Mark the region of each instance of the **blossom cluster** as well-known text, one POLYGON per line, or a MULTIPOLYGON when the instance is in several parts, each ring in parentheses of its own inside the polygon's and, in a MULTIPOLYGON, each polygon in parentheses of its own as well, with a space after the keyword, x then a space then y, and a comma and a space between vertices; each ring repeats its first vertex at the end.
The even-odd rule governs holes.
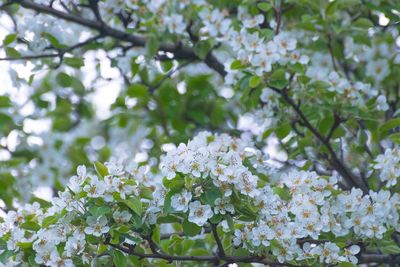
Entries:
MULTIPOLYGON (((244 248, 253 253, 270 253, 281 263, 294 261, 313 260, 325 263, 351 262, 356 263, 360 248, 357 242, 367 239, 380 240, 387 231, 400 229, 399 219, 400 195, 383 190, 363 195, 362 191, 354 188, 350 191, 343 191, 338 188, 336 178, 320 176, 313 172, 295 170, 283 172, 278 183, 269 182, 262 174, 267 165, 265 155, 255 148, 250 140, 235 138, 225 134, 218 135, 202 132, 187 144, 182 144, 165 155, 160 164, 161 175, 153 172, 146 166, 124 168, 114 163, 95 163, 97 174, 89 174, 85 166, 78 167, 77 174, 70 179, 65 191, 53 199, 48 207, 41 207, 38 203, 28 204, 8 213, 0 227, 0 237, 6 244, 6 250, 10 252, 8 260, 12 265, 27 261, 30 256, 35 263, 50 266, 75 266, 79 263, 90 264, 107 255, 93 255, 93 249, 100 243, 107 242, 143 245, 145 232, 152 231, 157 221, 168 215, 177 216, 176 227, 182 223, 179 218, 201 227, 208 227, 209 223, 219 224, 235 246, 244 248), (334 236, 328 240, 324 238, 329 235, 334 236)), ((170 231, 168 223, 160 228, 161 232, 170 231)))
POLYGON ((386 149, 384 153, 377 156, 374 163, 373 168, 379 172, 379 177, 381 182, 385 183, 385 187, 392 187, 397 184, 397 180, 399 176, 400 166, 400 152, 396 146, 395 148, 391 149, 386 149))
MULTIPOLYGON (((79 166, 76 175, 71 178, 66 190, 57 197, 53 198, 50 208, 40 208, 39 203, 27 204, 16 211, 10 211, 1 225, 0 237, 7 240, 7 250, 15 252, 15 256, 7 259, 11 267, 27 260, 24 248, 30 247, 34 252, 34 262, 48 266, 76 266, 77 261, 86 264, 96 262, 95 255, 90 253, 92 245, 87 236, 99 237, 110 232, 112 224, 125 225, 130 221, 133 215, 128 208, 129 204, 117 206, 117 201, 128 203, 129 199, 137 197, 142 193, 136 180, 123 177, 124 171, 121 166, 110 163, 106 167, 102 165, 105 176, 88 174, 85 166, 79 166), (103 206, 99 207, 93 202, 103 200, 103 206), (62 250, 55 250, 55 246, 62 247, 62 250)), ((137 179, 144 174, 138 168, 137 173, 137 179)))
POLYGON ((162 158, 161 165, 162 174, 169 179, 175 178, 178 172, 194 178, 205 178, 209 176, 213 179, 213 184, 221 189, 225 197, 231 196, 233 187, 239 192, 245 195, 254 196, 257 194, 257 182, 258 178, 243 163, 243 159, 248 159, 252 168, 257 168, 261 171, 265 167, 265 163, 269 156, 254 148, 250 140, 238 139, 233 138, 226 134, 222 134, 218 136, 214 136, 207 132, 203 132, 198 135, 186 145, 182 143, 174 150, 168 152, 166 156, 162 158))
POLYGON ((386 111, 389 107, 385 95, 381 94, 376 86, 371 86, 371 84, 358 81, 354 82, 344 77, 335 71, 331 71, 331 68, 327 66, 331 60, 328 55, 323 55, 316 52, 311 60, 312 63, 306 71, 306 75, 313 81, 322 81, 326 83, 326 87, 328 91, 333 92, 342 99, 358 106, 365 106, 367 101, 372 98, 376 97, 375 104, 377 110, 386 111))
MULTIPOLYGON (((273 254, 282 262, 294 259, 301 260, 305 258, 312 258, 317 254, 322 262, 329 263, 350 259, 346 257, 355 255, 349 254, 348 248, 357 254, 359 250, 356 245, 346 244, 340 254, 339 245, 329 242, 317 245, 310 245, 326 233, 332 233, 336 238, 352 235, 358 238, 373 238, 382 239, 385 232, 391 228, 400 229, 398 210, 400 195, 396 194, 391 195, 389 191, 371 192, 364 196, 362 190, 354 189, 350 192, 342 192, 338 191, 335 178, 320 177, 316 173, 303 171, 293 171, 282 175, 281 184, 290 196, 288 200, 283 199, 268 185, 263 188, 259 198, 255 198, 255 206, 260 207, 258 221, 244 224, 243 228, 235 230, 235 236, 234 243, 254 249, 262 245, 267 247, 274 241, 278 241, 280 247, 272 250, 273 254), (303 248, 298 241, 307 240, 303 242, 303 248)), ((351 257, 351 261, 356 264, 355 258, 351 257)))
MULTIPOLYGON (((376 83, 377 84, 381 83, 390 73, 389 62, 392 61, 396 64, 400 63, 399 59, 399 55, 395 48, 394 44, 386 43, 374 42, 369 46, 364 44, 360 44, 356 43, 352 37, 347 37, 345 41, 345 54, 346 58, 356 61, 357 63, 360 62, 366 63, 366 73, 369 77, 373 77, 376 83)), ((389 33, 394 39, 398 38, 399 34, 397 29, 390 29, 389 33)))
POLYGON ((33 14, 29 13, 24 15, 24 19, 20 18, 22 22, 19 29, 19 34, 27 39, 29 45, 28 50, 23 52, 27 54, 30 53, 39 53, 43 51, 48 48, 51 44, 50 39, 56 37, 60 44, 69 45, 73 45, 76 39, 79 39, 79 35, 76 34, 82 32, 84 28, 80 26, 73 24, 68 24, 68 27, 59 23, 58 19, 48 16, 40 14, 33 14))
MULTIPOLYGON (((49 201, 24 205, 8 211, 0 223, 0 258, 9 266, 98 266, 116 264, 119 255, 134 266, 134 260, 158 265, 158 261, 171 260, 166 250, 177 259, 185 254, 185 260, 200 254, 209 262, 224 261, 229 264, 237 251, 259 261, 270 259, 281 264, 334 265, 342 263, 358 264, 364 253, 380 253, 393 233, 400 232, 400 196, 395 190, 399 173, 400 153, 397 147, 385 150, 384 154, 373 156, 374 151, 367 151, 375 161, 372 165, 366 160, 360 164, 374 169, 374 172, 362 172, 358 159, 343 163, 358 149, 370 149, 361 140, 381 134, 374 132, 371 113, 379 110, 388 117, 396 115, 397 90, 385 89, 388 77, 393 77, 390 67, 400 63, 400 54, 394 50, 398 32, 386 27, 391 45, 380 44, 380 40, 370 42, 370 45, 356 43, 355 36, 336 46, 347 31, 337 26, 353 20, 347 13, 343 22, 336 22, 334 10, 346 5, 333 0, 322 17, 302 15, 301 23, 291 21, 297 12, 306 12, 296 3, 288 7, 284 1, 275 1, 274 4, 257 1, 254 6, 245 3, 229 10, 229 5, 212 5, 210 0, 60 1, 40 0, 34 3, 48 5, 43 9, 69 19, 78 13, 82 20, 95 29, 82 30, 81 26, 63 24, 51 16, 26 11, 26 17, 3 42, 6 56, 14 60, 21 56, 32 58, 35 67, 60 59, 60 68, 64 60, 67 66, 64 73, 49 82, 59 83, 61 94, 51 92, 35 96, 38 106, 44 106, 30 113, 48 113, 48 117, 67 116, 56 122, 67 125, 72 117, 79 117, 80 107, 68 103, 86 100, 94 90, 74 87, 73 72, 85 65, 85 59, 73 55, 75 50, 87 54, 104 44, 98 54, 116 67, 127 85, 111 107, 117 115, 105 121, 104 129, 115 125, 129 125, 124 129, 111 127, 110 131, 99 133, 92 124, 79 132, 33 136, 44 144, 33 148, 21 143, 19 148, 38 151, 28 156, 29 166, 6 169, 11 176, 20 177, 16 184, 25 190, 30 179, 33 185, 59 186, 59 182, 66 187, 49 201), (244 110, 263 133, 257 136, 201 133, 188 142, 176 146, 166 142, 176 142, 181 136, 208 128, 209 122, 226 111, 217 103, 210 113, 188 112, 194 102, 190 98, 216 99, 227 89, 232 93, 223 100, 232 99, 228 112, 234 114, 222 128, 211 125, 217 131, 234 128, 244 110), (112 147, 114 152, 106 152, 109 159, 104 165, 96 161, 93 170, 81 165, 67 182, 65 178, 75 164, 68 161, 62 155, 84 153, 84 161, 95 161, 99 149, 112 147), (289 159, 281 169, 271 166, 264 138, 275 132, 289 159), (335 172, 377 175, 382 184, 364 190, 358 187, 343 189, 348 184, 335 172), (143 153, 155 157, 146 162, 132 159, 147 134, 155 140, 140 147, 157 147, 155 153, 143 153), (143 128, 135 128, 136 135, 131 136, 129 122, 131 107, 146 125, 143 128), (200 78, 191 84, 190 77, 206 73, 211 93, 205 98, 197 88, 203 88, 203 80, 200 78), (100 30, 97 44, 78 43, 100 30), (72 92, 65 109, 44 108, 45 106, 63 106, 64 92, 72 92), (77 139, 84 139, 83 151, 70 151, 77 139), (176 87, 176 99, 165 101, 169 93, 162 90, 176 87), (315 152, 314 139, 325 148, 315 152), (213 68, 224 77, 208 75, 213 68), (182 76, 180 67, 191 64, 182 76), (353 142, 353 129, 361 141, 353 142), (47 103, 46 98, 58 98, 47 103)), ((360 24, 368 24, 368 37, 375 37, 379 30, 369 24, 377 11, 370 12, 370 18, 360 24)), ((93 81, 108 80, 102 64, 96 64, 96 76, 93 81)), ((15 123, 24 133, 24 117, 15 123)), ((9 98, 0 99, 7 112, 9 98)), ((16 70, 10 70, 17 83, 19 79, 16 70)), ((0 139, 2 150, 7 137, 0 139)))
MULTIPOLYGON (((23 162, 19 165, 6 168, 5 166, 2 171, 10 171, 18 174, 18 178, 15 185, 19 192, 34 192, 37 188, 49 186, 53 187, 58 183, 64 185, 70 180, 66 177, 70 174, 73 167, 71 161, 67 159, 70 150, 75 144, 76 140, 88 138, 88 136, 95 136, 92 142, 85 143, 83 151, 91 161, 97 160, 99 156, 99 150, 106 145, 114 148, 111 154, 111 161, 120 163, 126 162, 128 158, 134 156, 136 153, 146 151, 141 145, 149 131, 143 128, 137 129, 136 134, 129 134, 126 128, 121 128, 117 127, 109 129, 107 141, 102 135, 100 129, 96 126, 96 122, 91 122, 85 121, 73 130, 67 133, 53 132, 45 132, 37 134, 31 134, 31 138, 39 140, 32 144, 21 143, 17 149, 28 149, 35 152, 35 157, 26 164, 23 162)), ((22 195, 22 201, 27 202, 31 199, 32 195, 26 193, 22 195)))

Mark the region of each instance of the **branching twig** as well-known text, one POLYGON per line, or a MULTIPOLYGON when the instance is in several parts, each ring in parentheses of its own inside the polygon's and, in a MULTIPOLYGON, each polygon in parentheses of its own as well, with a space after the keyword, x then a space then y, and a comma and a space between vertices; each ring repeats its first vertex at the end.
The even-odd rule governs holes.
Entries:
POLYGON ((161 253, 154 254, 154 253, 149 254, 137 253, 134 249, 125 247, 125 246, 110 243, 109 240, 105 240, 105 244, 110 246, 123 252, 127 254, 136 256, 140 258, 157 259, 161 259, 165 260, 169 262, 176 261, 180 262, 187 261, 208 262, 213 263, 217 263, 220 261, 225 261, 230 264, 233 263, 259 263, 267 265, 285 266, 292 267, 301 267, 303 266, 293 264, 270 261, 262 257, 254 255, 252 256, 221 256, 217 255, 197 256, 189 256, 173 255, 169 255, 161 253))
POLYGON ((286 88, 281 90, 272 86, 269 86, 272 90, 280 94, 287 104, 289 104, 300 118, 305 127, 310 130, 317 139, 326 147, 331 158, 330 162, 331 162, 333 168, 335 168, 346 180, 352 186, 361 188, 365 192, 369 191, 364 184, 359 184, 353 175, 343 162, 338 158, 330 143, 326 139, 325 137, 321 135, 317 129, 311 124, 300 108, 300 105, 296 104, 289 96, 286 88))
POLYGON ((192 63, 194 61, 192 60, 186 62, 181 64, 175 68, 174 68, 167 73, 156 85, 152 86, 149 87, 149 93, 154 93, 154 91, 158 89, 167 79, 172 77, 172 75, 186 66, 192 63))
POLYGON ((334 113, 334 120, 333 124, 330 129, 326 137, 325 138, 326 142, 329 142, 332 136, 335 131, 340 125, 341 123, 345 121, 345 119, 343 119, 336 113, 334 113))
POLYGON ((86 40, 64 49, 57 49, 57 53, 50 53, 35 55, 28 55, 17 57, 12 57, 0 58, 0 61, 10 61, 25 60, 29 60, 45 58, 51 58, 60 57, 60 62, 56 65, 60 65, 62 62, 65 54, 71 52, 76 49, 79 48, 83 47, 90 43, 94 42, 102 37, 102 35, 96 35, 96 36, 89 38, 86 40))
MULTIPOLYGON (((144 47, 148 41, 145 37, 127 33, 123 31, 113 28, 99 21, 88 19, 68 13, 63 12, 45 5, 39 4, 29 0, 11 0, 10 3, 16 3, 27 9, 30 9, 42 13, 84 26, 97 31, 103 35, 111 37, 118 40, 128 42, 135 46, 144 47)), ((181 43, 161 43, 159 47, 160 51, 173 53, 175 59, 200 60, 192 48, 183 46, 181 43)), ((210 51, 204 61, 209 67, 217 72, 222 76, 226 76, 226 72, 224 69, 224 65, 219 62, 210 51)))
POLYGON ((218 234, 216 225, 210 223, 212 232, 217 245, 218 251, 218 255, 222 257, 225 257, 225 252, 221 241, 218 234))
POLYGON ((284 0, 279 0, 279 1, 278 5, 274 7, 275 15, 276 25, 275 34, 277 35, 279 34, 282 21, 282 1, 284 0))
POLYGON ((332 43, 333 39, 332 41, 332 35, 330 32, 327 34, 328 42, 327 44, 332 63, 333 67, 336 73, 337 71, 338 73, 338 69, 334 55, 334 52, 332 43))

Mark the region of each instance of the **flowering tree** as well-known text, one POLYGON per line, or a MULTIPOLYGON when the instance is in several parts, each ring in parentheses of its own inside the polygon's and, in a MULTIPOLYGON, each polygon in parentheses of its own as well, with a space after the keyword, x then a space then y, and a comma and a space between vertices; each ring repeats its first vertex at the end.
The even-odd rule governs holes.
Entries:
POLYGON ((400 121, 398 117, 400 102, 399 3, 395 0, 262 0, 224 0, 218 1, 190 0, 2 0, 0 21, 7 31, 3 39, 0 60, 8 70, 12 83, 0 97, 0 193, 2 212, 0 227, 0 262, 5 266, 228 266, 250 266, 255 263, 271 266, 354 266, 358 264, 400 266, 400 198, 398 180, 400 169, 400 121), (43 187, 52 190, 52 198, 45 200, 40 191, 43 187), (116 97, 95 97, 103 87, 116 97), (98 102, 107 102, 106 115, 100 116, 98 102))

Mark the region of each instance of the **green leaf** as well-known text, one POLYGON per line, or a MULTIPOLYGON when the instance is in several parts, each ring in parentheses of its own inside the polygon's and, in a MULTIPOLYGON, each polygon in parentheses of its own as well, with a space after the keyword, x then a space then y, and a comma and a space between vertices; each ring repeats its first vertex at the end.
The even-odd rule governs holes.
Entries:
POLYGON ((229 227, 231 231, 234 231, 235 230, 234 223, 233 219, 231 215, 227 214, 226 217, 227 222, 229 227))
POLYGON ((130 199, 123 200, 123 204, 124 203, 134 212, 138 215, 140 216, 142 212, 142 204, 140 199, 138 198, 128 198, 130 199))
POLYGON ((65 87, 70 87, 72 84, 73 80, 71 76, 63 72, 59 72, 56 77, 56 81, 60 86, 65 87))
POLYGON ((3 46, 6 46, 14 42, 17 38, 17 34, 8 34, 3 40, 3 46))
POLYGON ((322 135, 326 135, 328 133, 332 126, 334 121, 334 119, 333 115, 329 114, 320 121, 318 129, 319 131, 322 135))
POLYGON ((264 2, 257 4, 257 7, 261 10, 265 12, 269 11, 272 7, 272 5, 268 3, 264 2))
POLYGON ((42 228, 46 228, 51 225, 56 223, 58 220, 57 216, 53 215, 54 216, 50 216, 43 219, 42 224, 42 228))
POLYGON ((337 6, 340 8, 346 8, 353 7, 353 6, 361 4, 361 0, 338 0, 334 2, 337 2, 337 6))
POLYGON ((250 78, 249 83, 250 87, 254 88, 258 86, 260 84, 261 80, 261 78, 257 76, 254 76, 250 78))
POLYGON ((49 208, 53 205, 48 201, 38 197, 32 197, 31 200, 33 202, 38 202, 42 208, 49 208))
POLYGON ((173 179, 169 180, 168 179, 164 179, 163 182, 164 187, 171 190, 169 191, 172 193, 178 193, 182 191, 184 184, 185 186, 185 180, 180 176, 178 176, 173 179))
POLYGON ((153 192, 150 188, 143 186, 141 186, 140 189, 140 197, 145 199, 152 200, 153 198, 153 192))
POLYGON ((182 244, 182 239, 181 237, 176 235, 172 235, 168 243, 168 248, 167 248, 169 253, 172 254, 181 254, 183 249, 182 244))
POLYGON ((5 263, 6 263, 10 260, 8 260, 12 255, 13 257, 14 252, 12 251, 6 250, 0 254, 0 262, 5 263))
POLYGON ((395 133, 390 135, 389 134, 389 139, 393 142, 397 144, 400 144, 400 133, 395 133))
POLYGON ((66 47, 65 45, 60 44, 59 40, 54 36, 46 32, 44 34, 43 32, 43 37, 49 41, 53 47, 58 49, 62 49, 66 47))
POLYGON ((158 39, 155 35, 151 35, 147 41, 145 47, 146 47, 147 55, 150 58, 154 57, 156 54, 159 48, 160 44, 158 39))
MULTIPOLYGON (((121 233, 115 229, 111 229, 109 232, 109 233, 111 236, 111 238, 110 243, 113 244, 120 244, 121 240, 120 241, 121 237, 121 233)), ((129 232, 129 229, 128 230, 129 232)))
POLYGON ((395 119, 391 119, 382 124, 379 128, 379 135, 381 139, 385 137, 389 134, 390 130, 394 129, 392 128, 400 127, 400 118, 393 118, 395 119))
POLYGON ((290 70, 295 73, 302 74, 304 74, 306 69, 305 65, 299 63, 295 63, 295 64, 289 66, 290 70))
POLYGON ((170 71, 171 71, 174 66, 174 62, 171 60, 167 60, 163 62, 160 62, 160 64, 162 71, 166 73, 170 71))
POLYGON ((201 230, 201 227, 196 224, 193 223, 188 221, 189 220, 185 219, 182 224, 183 229, 184 233, 188 236, 195 236, 199 234, 201 230))
POLYGON ((378 244, 377 242, 377 246, 379 246, 379 249, 385 254, 399 254, 400 252, 400 247, 392 240, 380 240, 378 244))
POLYGON ((89 211, 93 216, 98 217, 99 217, 106 214, 111 212, 111 211, 110 207, 106 206, 99 206, 101 207, 95 206, 93 206, 89 208, 89 211))
POLYGON ((324 81, 317 80, 317 81, 312 82, 309 86, 316 89, 317 90, 323 91, 324 90, 330 87, 330 84, 324 81))
POLYGON ((356 20, 353 24, 355 27, 364 28, 370 28, 374 27, 373 23, 368 19, 364 18, 360 18, 356 20))
POLYGON ((278 89, 282 89, 286 87, 288 84, 288 82, 286 78, 286 71, 283 69, 279 69, 275 71, 274 71, 270 77, 269 82, 270 87, 274 87, 278 89))
POLYGON ((4 108, 11 107, 12 105, 11 101, 8 96, 3 96, 5 95, 1 96, 0 97, 0 108, 4 108))
POLYGON ((72 81, 73 79, 71 86, 78 95, 83 95, 85 91, 85 88, 82 82, 78 79, 74 77, 72 77, 72 81))
POLYGON ((281 139, 285 138, 291 131, 291 125, 288 123, 281 125, 280 127, 276 128, 275 132, 278 138, 281 139))
POLYGON ((139 69, 139 64, 138 64, 133 60, 131 58, 132 63, 131 64, 131 78, 132 80, 137 73, 138 73, 139 69))
POLYGON ((109 174, 108 171, 107 167, 98 161, 95 161, 94 164, 95 169, 98 174, 102 177, 104 177, 108 175, 109 174))
POLYGON ((28 85, 31 86, 34 80, 35 74, 31 74, 29 77, 28 81, 28 85))
POLYGON ((158 225, 157 224, 153 230, 152 235, 152 237, 153 241, 157 244, 161 243, 160 242, 160 229, 158 225))
POLYGON ((127 88, 127 95, 131 97, 143 97, 147 96, 148 91, 146 86, 145 86, 141 84, 136 83, 134 84, 133 84, 127 88))
POLYGON ((355 267, 358 266, 349 262, 341 262, 337 265, 340 267, 355 267))
POLYGON ((232 71, 233 70, 237 70, 242 69, 245 67, 241 64, 243 63, 239 60, 236 60, 232 62, 230 67, 232 71))
POLYGON ((205 203, 210 205, 213 206, 215 205, 215 200, 222 197, 222 194, 218 188, 213 185, 212 185, 208 187, 207 187, 203 195, 202 199, 205 203))
POLYGON ((274 187, 273 189, 274 193, 275 193, 282 199, 287 201, 290 200, 290 193, 288 188, 284 187, 274 187))
POLYGON ((382 252, 385 254, 400 254, 400 247, 394 244, 393 245, 389 245, 381 248, 382 252))
POLYGON ((181 223, 182 221, 183 220, 179 217, 172 214, 170 214, 163 216, 159 216, 157 219, 157 223, 161 224, 164 223, 181 223))
POLYGON ((117 250, 113 250, 113 263, 114 263, 116 267, 126 267, 128 266, 127 261, 127 256, 124 255, 121 251, 117 250))
POLYGON ((70 57, 65 57, 63 61, 65 64, 74 68, 78 68, 78 69, 84 66, 84 60, 82 58, 70 57))
POLYGON ((197 42, 194 47, 194 51, 197 56, 201 59, 204 60, 208 54, 211 49, 212 49, 212 45, 210 41, 206 40, 202 40, 202 41, 197 42))
POLYGON ((346 132, 343 126, 338 126, 340 127, 337 127, 335 131, 334 131, 332 135, 332 139, 340 138, 341 137, 345 136, 346 132))
POLYGON ((72 124, 70 117, 64 114, 62 114, 54 118, 52 126, 52 129, 57 131, 64 132, 69 131, 72 124))
POLYGON ((25 222, 20 225, 20 229, 21 228, 34 231, 38 231, 40 229, 40 225, 39 225, 35 222, 27 221, 29 222, 25 222))
POLYGON ((23 249, 28 249, 32 247, 32 242, 19 242, 18 241, 17 246, 23 249))
POLYGON ((5 50, 7 56, 11 58, 19 58, 21 55, 17 50, 11 47, 6 47, 5 50))

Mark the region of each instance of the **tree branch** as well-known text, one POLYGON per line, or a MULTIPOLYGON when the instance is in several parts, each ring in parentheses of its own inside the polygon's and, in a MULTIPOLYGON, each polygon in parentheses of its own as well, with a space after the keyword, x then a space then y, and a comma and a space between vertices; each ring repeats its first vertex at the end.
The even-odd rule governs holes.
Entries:
POLYGON ((391 254, 387 255, 375 254, 365 254, 360 256, 359 264, 366 263, 380 263, 395 264, 400 262, 400 254, 391 254))
POLYGON ((338 73, 338 70, 336 62, 334 55, 333 47, 332 42, 333 41, 332 38, 332 34, 329 32, 327 35, 328 40, 327 44, 328 48, 332 63, 333 67, 336 73, 337 71, 338 73))
MULTIPOLYGON (((160 239, 162 240, 169 239, 171 236, 176 235, 181 237, 185 236, 185 233, 183 232, 177 232, 173 233, 161 233, 160 235, 160 239)), ((202 228, 204 229, 203 234, 206 234, 211 233, 211 228, 207 227, 202 228)))
POLYGON ((345 121, 345 119, 342 119, 335 111, 334 116, 334 120, 333 124, 330 129, 326 137, 325 138, 326 142, 329 142, 335 130, 339 127, 341 123, 345 121))
POLYGON ((8 57, 4 58, 0 58, 0 61, 10 61, 25 60, 29 60, 45 58, 50 58, 59 57, 61 62, 57 64, 59 65, 61 64, 65 53, 68 53, 78 48, 84 47, 84 46, 101 38, 103 36, 99 34, 99 35, 89 38, 86 40, 64 49, 60 49, 56 50, 59 52, 55 53, 52 53, 36 55, 28 55, 12 58, 8 57))
POLYGON ((139 253, 134 251, 134 247, 130 247, 130 248, 116 244, 112 244, 107 240, 103 243, 110 246, 123 252, 127 254, 136 256, 140 258, 159 259, 165 260, 169 262, 176 261, 189 261, 204 262, 217 263, 220 261, 225 261, 230 264, 233 263, 259 263, 267 265, 283 266, 294 267, 304 267, 300 265, 295 265, 287 263, 282 263, 266 260, 265 257, 255 255, 247 256, 221 256, 217 255, 195 256, 169 255, 161 253, 153 254, 155 253, 147 254, 139 253))
POLYGON ((282 1, 284 0, 279 0, 279 1, 278 5, 274 7, 275 17, 276 23, 277 23, 275 31, 275 34, 278 35, 280 31, 282 16, 282 1))
POLYGON ((151 94, 159 88, 167 79, 173 77, 171 76, 180 70, 193 62, 193 60, 191 60, 186 62, 185 62, 179 65, 175 68, 174 68, 167 73, 158 83, 153 86, 149 86, 149 93, 151 94))
MULTIPOLYGON (((48 6, 36 3, 29 0, 13 0, 9 2, 18 4, 27 9, 35 10, 35 11, 46 14, 71 22, 81 25, 100 32, 102 35, 111 37, 118 40, 128 42, 135 46, 145 47, 147 39, 142 36, 133 35, 108 26, 100 21, 96 21, 77 16, 57 10, 48 6)), ((192 59, 201 60, 194 52, 192 48, 182 46, 181 43, 172 44, 170 43, 161 43, 158 50, 173 53, 176 59, 192 59)), ((220 63, 210 52, 204 61, 209 67, 217 72, 222 76, 226 75, 223 64, 220 63)))
POLYGON ((281 90, 272 86, 269 86, 272 90, 281 95, 285 102, 289 104, 300 118, 305 127, 310 130, 317 139, 326 147, 331 158, 331 163, 333 168, 339 172, 346 180, 346 181, 350 183, 350 186, 354 186, 359 188, 366 192, 368 191, 364 184, 359 184, 351 172, 345 165, 337 156, 328 140, 318 132, 318 131, 308 120, 300 108, 300 106, 295 103, 289 96, 287 92, 287 88, 281 90))
POLYGON ((221 241, 218 234, 216 225, 211 223, 210 222, 212 232, 217 245, 218 251, 218 255, 222 257, 225 257, 225 252, 221 241))

